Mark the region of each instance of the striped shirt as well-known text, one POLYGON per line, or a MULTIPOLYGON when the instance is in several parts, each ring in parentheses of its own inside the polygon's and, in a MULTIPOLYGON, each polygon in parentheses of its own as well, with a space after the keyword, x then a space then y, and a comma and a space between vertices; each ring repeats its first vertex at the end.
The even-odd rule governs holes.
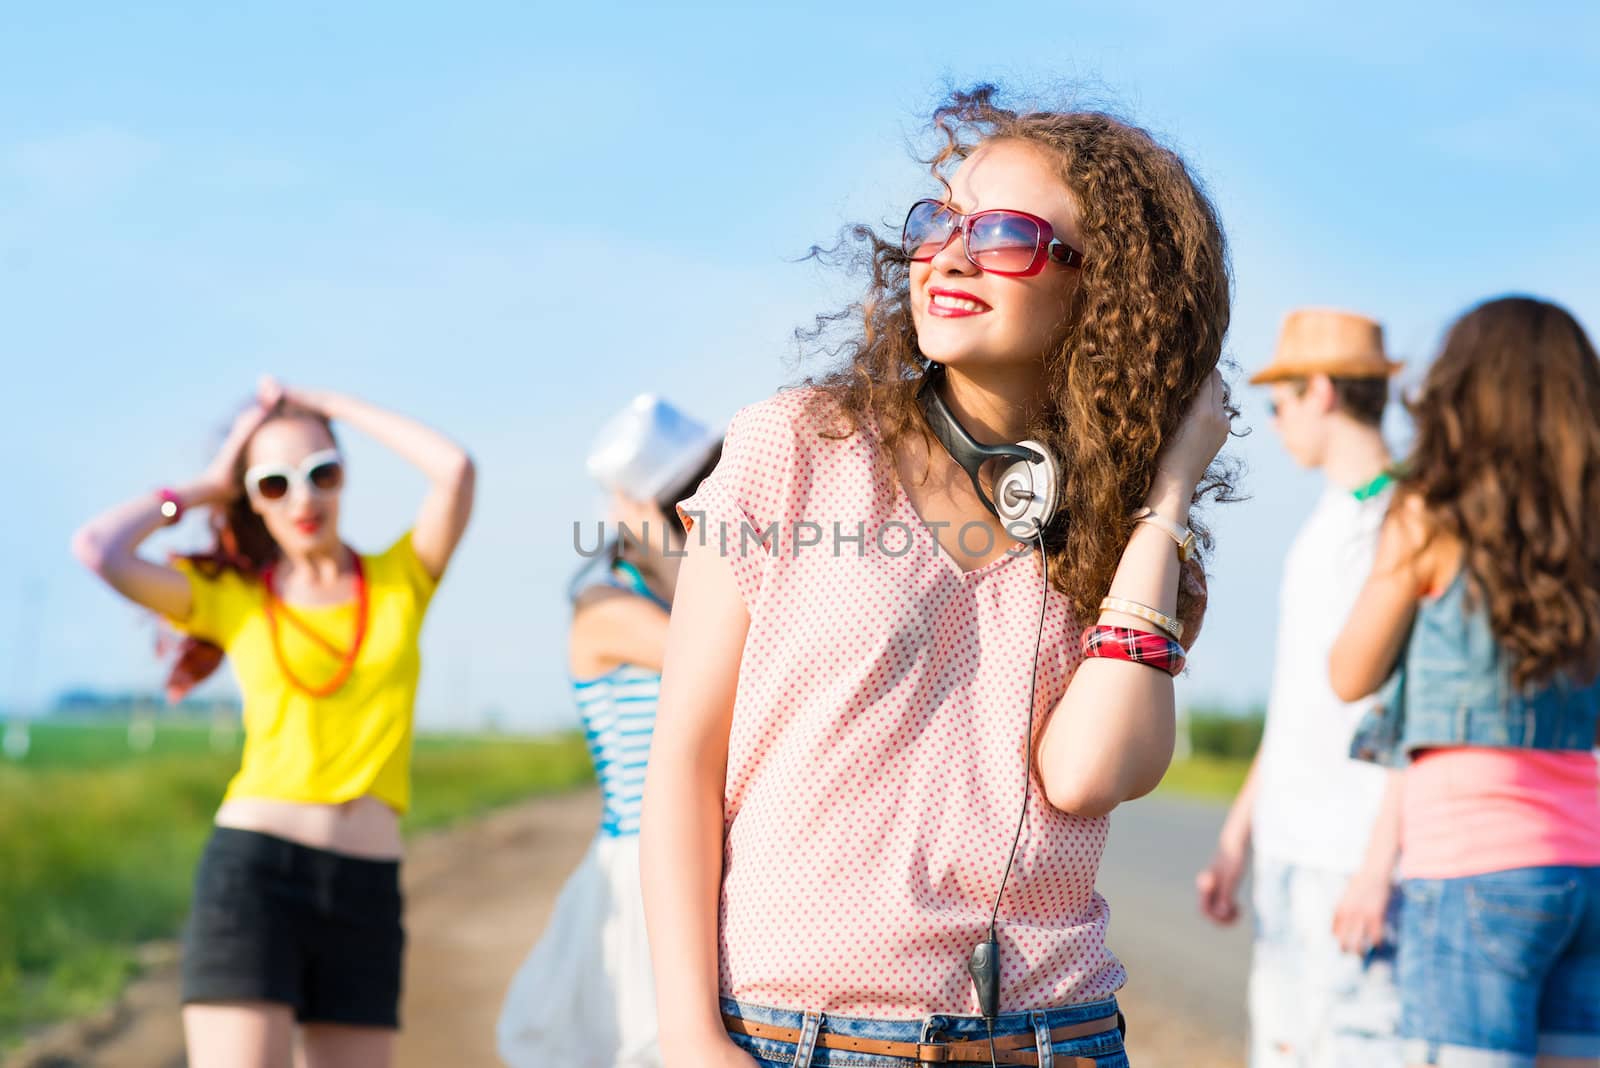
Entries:
MULTIPOLYGON (((656 714, 661 677, 659 671, 625 663, 597 676, 570 679, 588 747, 603 794, 602 834, 614 838, 638 835, 646 766, 656 714)), ((670 605, 652 591, 632 563, 617 558, 613 546, 580 569, 568 592, 575 602, 586 590, 600 586, 627 591, 670 611, 670 605)))
POLYGON ((604 799, 601 833, 614 837, 638 835, 646 765, 655 718, 661 677, 659 672, 633 665, 622 665, 596 677, 571 680, 586 738, 604 799))

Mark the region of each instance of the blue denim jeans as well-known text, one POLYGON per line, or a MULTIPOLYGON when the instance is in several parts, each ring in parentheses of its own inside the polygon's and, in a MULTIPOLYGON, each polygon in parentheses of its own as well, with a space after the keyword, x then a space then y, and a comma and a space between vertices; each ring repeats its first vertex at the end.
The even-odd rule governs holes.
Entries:
POLYGON ((1452 879, 1412 879, 1401 884, 1405 896, 1399 966, 1407 1063, 1478 1068, 1533 1068, 1537 1054, 1578 1058, 1600 1057, 1600 867, 1541 867, 1510 870, 1452 879))
MULTIPOLYGON (((799 1045, 733 1034, 729 1037, 764 1068, 916 1068, 917 1060, 827 1048, 814 1040, 821 1033, 844 1034, 866 1039, 905 1042, 984 1039, 989 1033, 982 1017, 936 1015, 917 1020, 893 1020, 854 1018, 763 1007, 723 997, 721 1004, 723 1014, 802 1032, 799 1045)), ((1042 1033, 1054 1028, 1117 1015, 1115 998, 1031 1012, 1005 1013, 995 1019, 993 1036, 1042 1033)), ((1121 1030, 1114 1030, 1037 1047, 1041 1049, 1040 1068, 1051 1068, 1056 1058, 1077 1057, 1092 1059, 1098 1068, 1128 1068, 1121 1030)))

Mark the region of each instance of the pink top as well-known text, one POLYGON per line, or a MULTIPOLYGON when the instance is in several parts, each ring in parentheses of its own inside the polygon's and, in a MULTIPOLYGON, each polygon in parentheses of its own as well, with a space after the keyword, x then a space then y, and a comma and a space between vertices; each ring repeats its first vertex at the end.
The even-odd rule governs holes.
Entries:
POLYGON ((1452 878, 1526 867, 1600 865, 1600 766, 1592 752, 1466 747, 1429 750, 1419 754, 1404 774, 1402 875, 1406 878, 1452 878))
MULTIPOLYGON (((878 440, 869 429, 837 440, 817 436, 828 398, 815 389, 795 389, 748 407, 733 417, 719 467, 679 509, 690 529, 723 545, 750 615, 732 722, 724 800, 724 871, 720 903, 720 980, 723 994, 769 1006, 885 1019, 978 1012, 965 962, 984 933, 1021 809, 1027 694, 1043 590, 1036 556, 1021 549, 965 574, 922 525, 878 440), (754 541, 774 523, 772 553, 754 541)), ((1035 778, 1023 838, 1000 911, 1003 1012, 1098 1000, 1120 989, 1126 974, 1104 942, 1109 910, 1093 887, 1109 820, 1071 816, 1048 805, 1035 778)), ((1051 589, 1040 654, 1034 725, 1041 728, 1078 665, 1077 626, 1062 595, 1051 589)))

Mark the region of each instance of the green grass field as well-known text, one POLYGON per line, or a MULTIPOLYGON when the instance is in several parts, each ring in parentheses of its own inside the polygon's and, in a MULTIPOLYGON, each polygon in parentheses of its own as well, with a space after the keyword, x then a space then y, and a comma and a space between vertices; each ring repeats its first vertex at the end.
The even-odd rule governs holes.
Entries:
MULTIPOLYGON (((193 871, 217 805, 239 759, 237 734, 216 748, 204 724, 165 723, 155 729, 146 752, 131 751, 127 724, 82 726, 34 724, 28 754, 21 762, 0 758, 0 1050, 14 1043, 26 1031, 49 1021, 94 1009, 115 995, 132 973, 138 943, 175 936, 187 908, 193 871)), ((407 832, 442 825, 532 794, 567 789, 593 779, 582 737, 574 733, 542 739, 489 736, 419 736, 414 757, 414 805, 405 822, 407 832)))
POLYGON ((1187 759, 1174 762, 1158 789, 1158 793, 1216 800, 1231 800, 1242 786, 1249 769, 1249 760, 1244 758, 1197 754, 1187 759))

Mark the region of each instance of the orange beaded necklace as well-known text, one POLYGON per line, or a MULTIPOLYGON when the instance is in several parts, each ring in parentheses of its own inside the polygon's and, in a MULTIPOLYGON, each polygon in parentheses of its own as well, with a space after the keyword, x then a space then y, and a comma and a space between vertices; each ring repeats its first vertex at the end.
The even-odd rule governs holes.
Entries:
POLYGON ((338 691, 350 677, 364 641, 368 623, 368 593, 361 556, 348 548, 351 554, 355 579, 357 610, 352 646, 348 651, 340 650, 296 615, 277 595, 274 583, 274 570, 270 565, 262 571, 262 577, 265 613, 275 659, 280 669, 292 687, 312 697, 327 697, 338 691), (278 622, 280 614, 306 637, 340 662, 333 676, 324 684, 316 686, 306 683, 294 674, 282 650, 278 622))

